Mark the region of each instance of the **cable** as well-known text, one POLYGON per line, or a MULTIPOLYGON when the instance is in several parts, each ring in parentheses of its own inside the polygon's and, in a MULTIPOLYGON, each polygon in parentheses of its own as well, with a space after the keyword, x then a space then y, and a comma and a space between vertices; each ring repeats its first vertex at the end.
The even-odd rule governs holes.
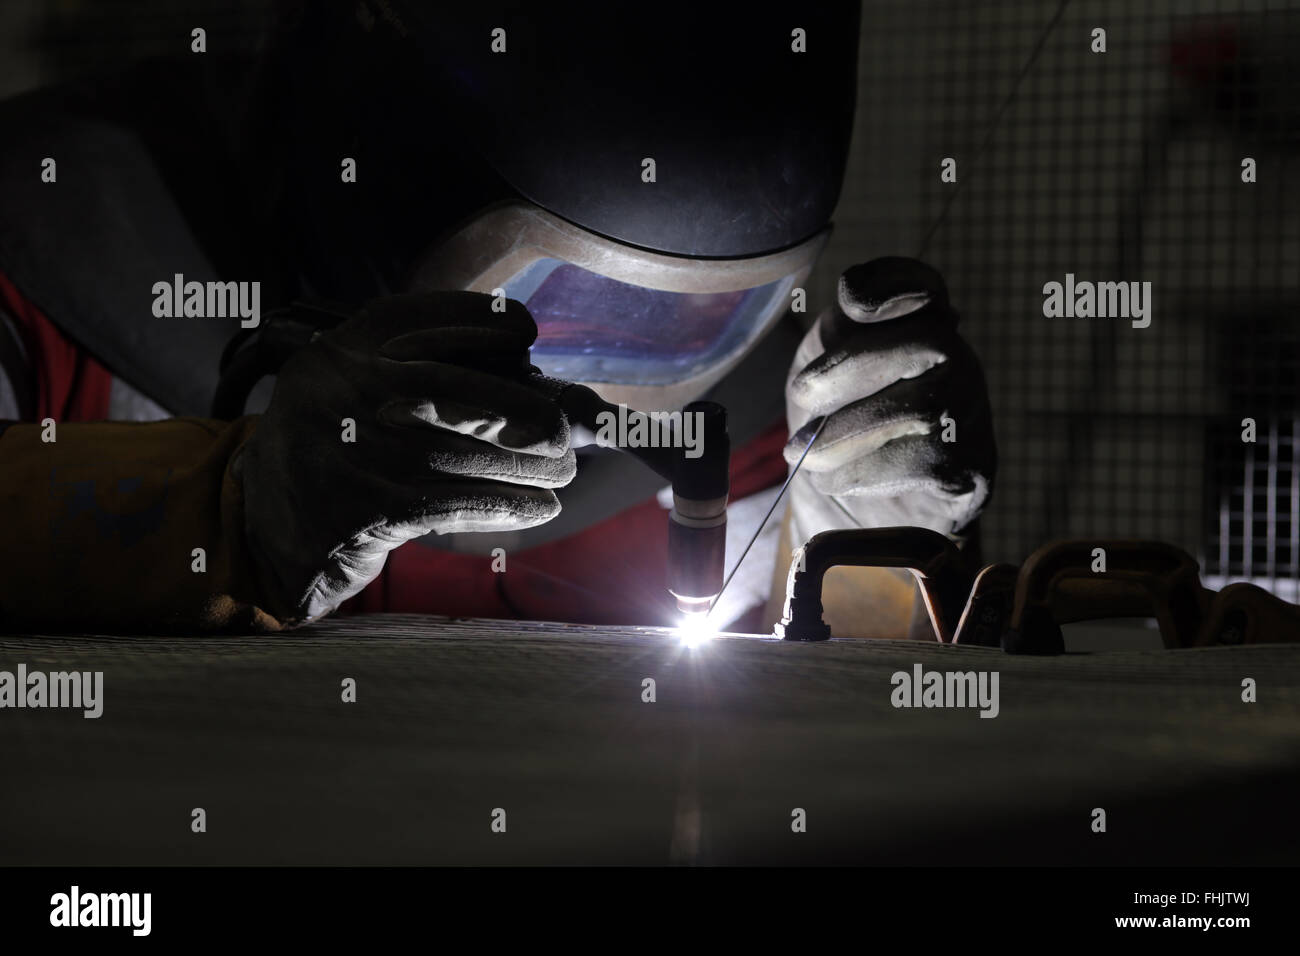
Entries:
MULTIPOLYGON (((1033 68, 1047 41, 1069 4, 1071 0, 1062 0, 1055 13, 1044 29, 1030 55, 995 114, 982 141, 973 155, 970 165, 975 165, 988 147, 1001 120, 1018 93, 1021 84, 1033 68)), ((922 259, 930 241, 944 220, 969 176, 963 176, 949 194, 937 218, 925 234, 921 242, 916 258, 922 259)))

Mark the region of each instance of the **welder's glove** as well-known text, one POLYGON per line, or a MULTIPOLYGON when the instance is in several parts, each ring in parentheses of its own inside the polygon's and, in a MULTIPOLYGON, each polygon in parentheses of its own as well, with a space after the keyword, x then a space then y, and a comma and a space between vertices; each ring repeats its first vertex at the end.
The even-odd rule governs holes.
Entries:
POLYGON ((957 315, 950 307, 945 283, 935 270, 914 259, 888 257, 850 268, 840 278, 836 303, 821 316, 800 344, 786 385, 787 413, 791 434, 784 456, 793 466, 825 416, 829 418, 790 487, 790 537, 797 545, 823 529, 913 525, 955 536, 976 518, 990 493, 997 463, 987 390, 977 358, 956 331, 957 315))
POLYGON ((244 488, 246 535, 269 611, 284 621, 310 619, 332 610, 379 574, 391 549, 426 533, 515 530, 542 524, 560 512, 554 489, 568 484, 577 470, 567 421, 555 403, 525 382, 528 350, 538 332, 524 305, 509 301, 505 312, 492 312, 491 297, 470 293, 441 293, 380 299, 341 326, 319 335, 281 369, 270 405, 233 466, 244 488))

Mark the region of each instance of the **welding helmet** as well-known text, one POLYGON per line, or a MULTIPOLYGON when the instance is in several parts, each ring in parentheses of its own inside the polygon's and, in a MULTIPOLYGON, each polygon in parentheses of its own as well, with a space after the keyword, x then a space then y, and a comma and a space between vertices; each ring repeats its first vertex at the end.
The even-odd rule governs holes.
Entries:
MULTIPOLYGON (((330 31, 349 31, 360 38, 349 50, 351 86, 326 95, 317 127, 333 127, 344 155, 356 155, 368 200, 330 215, 372 219, 362 229, 367 272, 384 276, 397 291, 461 289, 503 294, 526 304, 540 328, 532 359, 546 374, 591 385, 609 399, 645 409, 676 408, 705 392, 739 362, 786 310, 824 245, 844 172, 856 88, 857 4, 811 4, 496 5, 450 11, 447 4, 396 0, 363 0, 349 6, 346 24, 317 28, 316 45, 326 58, 340 42, 330 31)), ((304 239, 315 243, 330 232, 319 201, 300 218, 319 217, 304 239)), ((338 262, 358 259, 334 254, 324 282, 339 281, 338 262)))

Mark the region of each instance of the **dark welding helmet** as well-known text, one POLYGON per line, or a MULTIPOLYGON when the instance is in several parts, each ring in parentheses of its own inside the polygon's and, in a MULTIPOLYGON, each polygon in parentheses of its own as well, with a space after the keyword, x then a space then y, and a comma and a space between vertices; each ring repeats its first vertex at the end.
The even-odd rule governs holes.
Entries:
MULTIPOLYGON (((859 13, 856 4, 465 4, 463 9, 412 0, 362 0, 350 5, 346 29, 363 37, 359 86, 326 96, 318 126, 346 113, 354 132, 338 148, 371 153, 360 167, 380 216, 362 233, 402 245, 400 290, 462 289, 503 293, 526 304, 540 328, 532 359, 547 374, 592 385, 608 399, 647 409, 679 407, 724 377, 785 311, 824 244, 843 175, 853 114, 859 13)), ((316 43, 325 50, 342 41, 326 36, 316 43)), ((365 253, 382 260, 373 241, 365 253)))

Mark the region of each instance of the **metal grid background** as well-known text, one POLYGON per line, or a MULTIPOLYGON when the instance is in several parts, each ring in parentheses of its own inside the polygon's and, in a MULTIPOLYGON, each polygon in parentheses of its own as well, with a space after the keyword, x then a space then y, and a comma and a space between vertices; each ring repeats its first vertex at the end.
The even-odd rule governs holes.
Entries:
POLYGON ((921 254, 944 273, 969 338, 985 364, 996 416, 1001 462, 995 499, 983 523, 988 559, 1018 561, 1042 543, 1058 537, 1147 537, 1168 540, 1198 555, 1209 581, 1249 578, 1293 600, 1300 594, 1300 485, 1295 374, 1300 353, 1300 190, 1289 182, 1300 170, 1300 7, 1234 2, 900 2, 865 5, 858 112, 850 174, 837 214, 838 236, 817 282, 833 289, 834 274, 852 262, 882 254, 921 254), (1042 285, 1068 274, 1095 281, 1151 281, 1154 306, 1151 327, 1135 330, 1126 320, 1044 318, 1042 285), (958 184, 940 182, 941 158, 958 160, 958 184), (1242 158, 1257 160, 1258 182, 1242 183, 1242 158), (1257 420, 1257 444, 1242 444, 1244 417, 1257 420), (1107 52, 1091 52, 1092 30, 1106 29, 1107 52))

